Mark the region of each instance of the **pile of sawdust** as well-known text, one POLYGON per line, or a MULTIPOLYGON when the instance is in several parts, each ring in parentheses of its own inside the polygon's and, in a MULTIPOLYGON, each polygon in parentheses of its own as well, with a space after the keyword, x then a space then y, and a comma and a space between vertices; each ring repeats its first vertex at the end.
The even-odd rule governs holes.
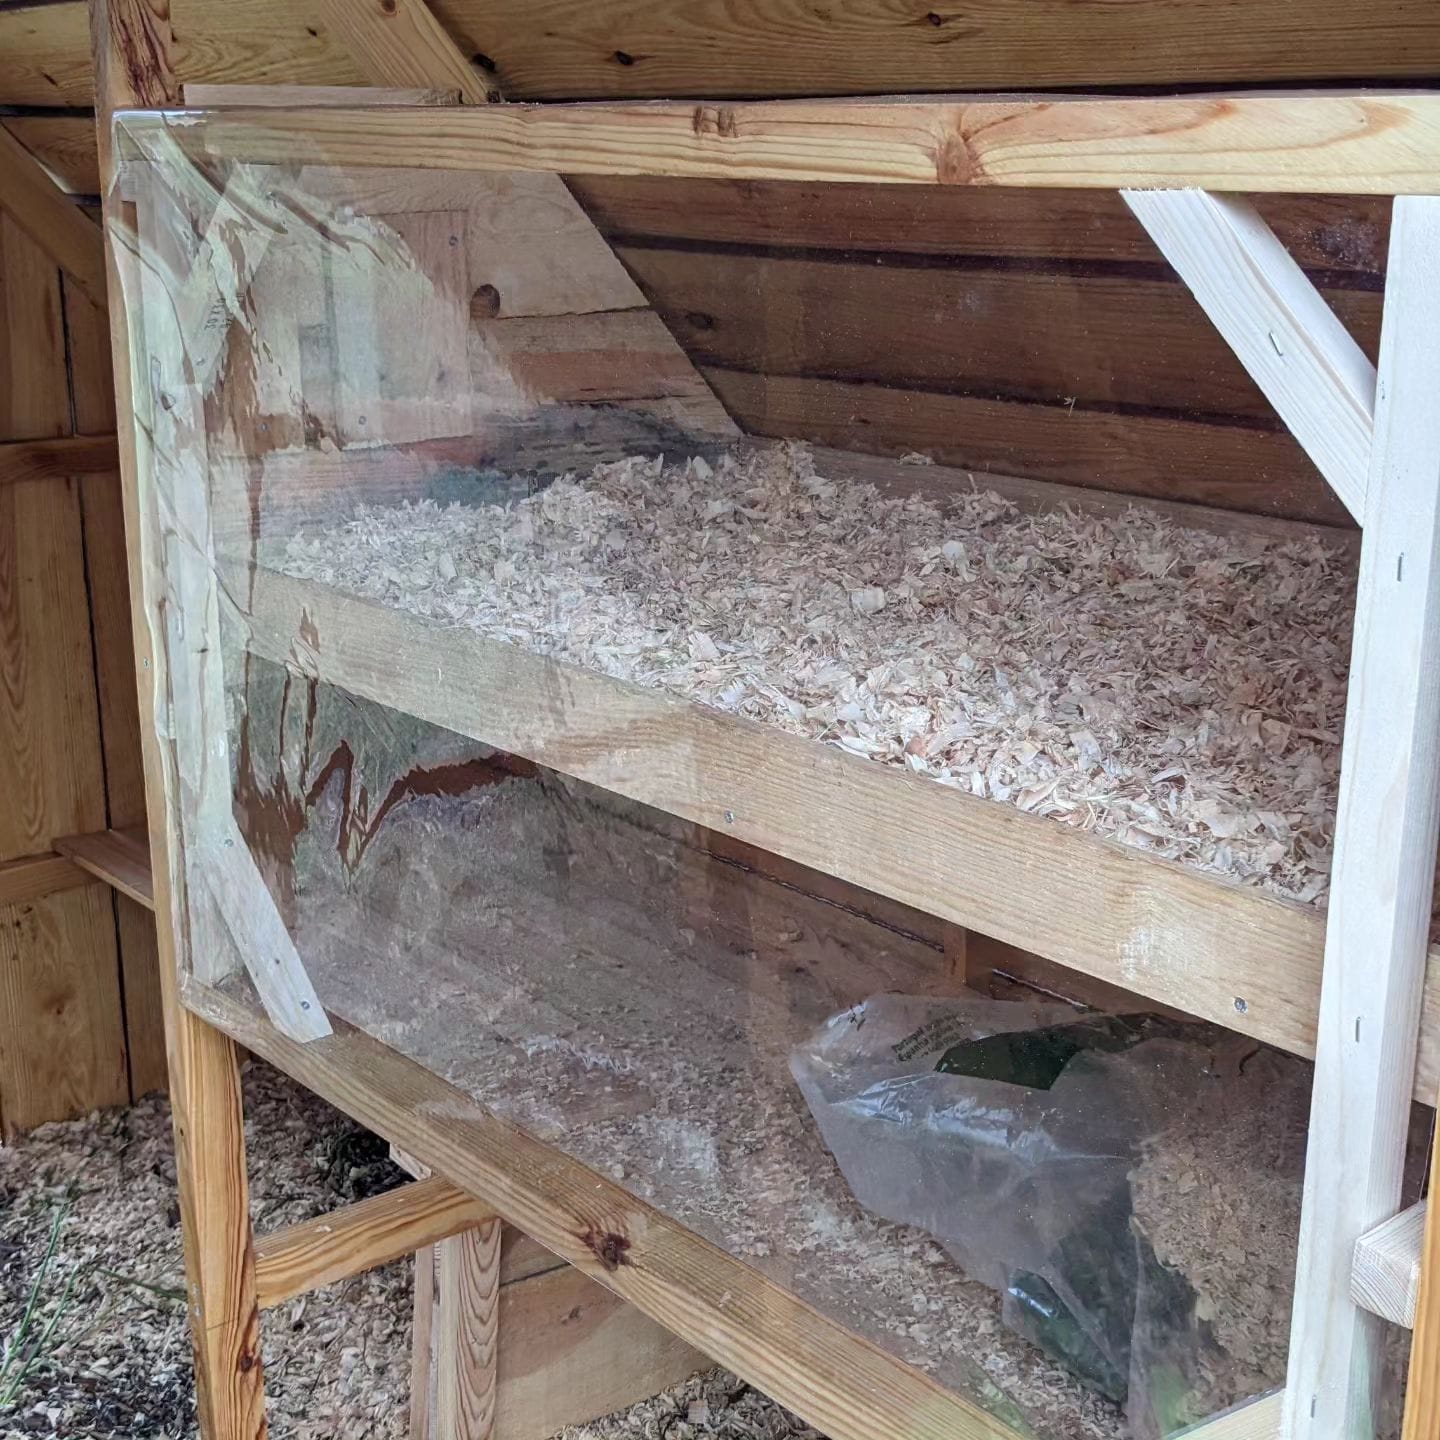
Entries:
POLYGON ((346 523, 299 532, 266 558, 287 572, 757 720, 1304 902, 1322 898, 1328 884, 1352 605, 1349 560, 1312 537, 1290 541, 1185 530, 1142 506, 1118 516, 1023 512, 992 493, 897 496, 817 474, 809 452, 795 446, 671 465, 639 457, 600 466, 506 505, 363 507, 346 523))

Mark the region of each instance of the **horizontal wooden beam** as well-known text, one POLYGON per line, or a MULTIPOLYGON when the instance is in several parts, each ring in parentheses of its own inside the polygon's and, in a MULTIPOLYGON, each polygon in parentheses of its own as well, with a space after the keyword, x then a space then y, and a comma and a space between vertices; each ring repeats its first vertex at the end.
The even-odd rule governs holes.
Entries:
POLYGON ((92 882, 91 876, 65 856, 57 853, 44 853, 0 863, 0 905, 24 904, 64 890, 73 889, 92 882))
POLYGON ((0 443, 0 485, 36 479, 61 479, 89 475, 118 475, 119 467, 117 440, 113 434, 97 436, 69 436, 0 443))
MULTIPOLYGON (((1184 866, 800 737, 528 652, 517 647, 268 570, 246 570, 230 593, 254 597, 245 618, 255 654, 358 695, 701 825, 1110 983, 1304 1056, 1315 1054, 1326 921, 1323 912, 1216 879, 1184 866), (609 740, 619 732, 629 737, 622 755, 609 740), (1041 888, 1016 879, 1044 874, 1041 888)), ((1431 955, 1416 1096, 1432 1104, 1440 1075, 1440 959, 1431 955)))
POLYGON ((55 849, 86 871, 153 911, 155 906, 147 837, 139 826, 128 829, 104 831, 67 837, 54 841, 55 849))
POLYGON ((495 1211, 441 1178, 421 1180, 259 1238, 256 1242, 256 1282, 260 1307, 273 1307, 312 1290, 380 1266, 495 1219, 495 1211))
POLYGON ((187 84, 184 88, 185 106, 196 108, 219 108, 252 107, 277 108, 315 106, 339 108, 359 106, 439 106, 460 104, 460 89, 322 85, 187 84))
POLYGON ((935 98, 838 101, 471 106, 444 110, 318 108, 292 111, 138 112, 125 119, 120 151, 125 158, 172 160, 178 150, 194 157, 279 164, 301 158, 323 164, 599 174, 717 176, 726 178, 1065 188, 1202 188, 1221 191, 1402 194, 1440 192, 1440 94, 1276 93, 1258 95, 1033 99, 935 98))
POLYGON ((103 233, 54 182, 39 161, 6 129, 0 126, 0 203, 41 248, 102 310, 106 308, 107 298, 103 233))
POLYGON ((1410 1328, 1414 1327, 1422 1264, 1422 1253, 1428 1203, 1421 1201, 1364 1234, 1356 1243, 1350 1296, 1356 1304, 1386 1320, 1410 1328))

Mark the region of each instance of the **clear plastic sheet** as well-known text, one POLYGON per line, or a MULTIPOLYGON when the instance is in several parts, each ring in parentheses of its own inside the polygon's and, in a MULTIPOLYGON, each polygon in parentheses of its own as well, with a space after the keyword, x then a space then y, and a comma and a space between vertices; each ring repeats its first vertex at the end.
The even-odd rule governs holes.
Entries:
MULTIPOLYGON (((1280 1242, 1287 1211, 1298 1214, 1308 1107, 1308 1068, 1212 1026, 1155 1015, 1085 1016, 1064 1005, 879 995, 837 1015, 793 1054, 793 1072, 853 1192, 869 1211, 935 1234, 966 1272, 1003 1294, 1005 1321, 1126 1412, 1136 1436, 1160 1437, 1283 1380, 1284 1351, 1273 1331, 1289 1308, 1289 1284, 1268 1287, 1262 1311, 1247 1318, 1269 1325, 1269 1335, 1230 1326, 1174 1253, 1159 1257, 1147 1207, 1157 1171, 1183 1195, 1198 1184, 1186 1167, 1198 1139, 1226 1152, 1244 1182, 1273 1201, 1255 1212, 1273 1233, 1256 1235, 1233 1223, 1197 1239, 1190 1261, 1202 1265, 1205 1247, 1247 1244, 1227 1259, 1236 1272, 1255 1264, 1253 1250, 1280 1242)), ((1236 1274, 1231 1305, 1252 1304, 1242 1275, 1236 1274)))

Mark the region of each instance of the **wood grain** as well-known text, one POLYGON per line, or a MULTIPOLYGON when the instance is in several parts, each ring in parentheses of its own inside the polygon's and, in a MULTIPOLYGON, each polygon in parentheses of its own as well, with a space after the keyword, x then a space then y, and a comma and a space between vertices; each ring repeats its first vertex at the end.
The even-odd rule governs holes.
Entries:
MULTIPOLYGON (((261 570, 255 580, 251 643, 258 654, 361 696, 535 761, 1120 986, 1300 1054, 1313 1055, 1325 927, 1324 914, 1209 877, 1183 867, 777 730, 529 654, 520 649, 261 570)), ((1418 1093, 1430 1094, 1433 1049, 1427 1048, 1418 1093)))
POLYGON ((500 1335, 500 1273, 501 1221, 497 1218, 439 1243, 436 1247, 437 1324, 433 1434, 436 1440, 494 1440, 496 1416, 498 1354, 500 1335))
POLYGON ((1407 1328, 1413 1328, 1415 1321, 1428 1202, 1421 1200, 1360 1237, 1356 1244, 1350 1292, 1354 1302, 1384 1319, 1407 1328))
POLYGON ((147 842, 141 829, 109 830, 60 838, 55 841, 56 850, 93 876, 150 910, 154 909, 154 896, 147 842))
POLYGON ((389 86, 454 87, 466 104, 484 105, 501 97, 482 72, 458 50, 439 19, 424 0, 317 0, 317 5, 365 75, 385 77, 379 82, 389 86))
MULTIPOLYGON (((1361 21, 1341 0, 1202 0, 1185 7, 1154 0, 1124 6, 1044 0, 1022 7, 982 0, 963 9, 853 0, 818 8, 793 0, 695 0, 681 7, 640 4, 627 0, 443 0, 436 9, 466 55, 483 54, 504 91, 513 99, 870 93, 904 91, 1344 80, 1353 77, 1428 79, 1440 71, 1440 21, 1400 0, 1378 0, 1361 21)), ((311 0, 174 0, 181 78, 238 84, 280 77, 294 83, 350 83, 358 80, 322 9, 311 0)), ((87 104, 90 92, 83 0, 34 6, 0 6, 0 103, 87 104)))
POLYGON ((0 206, 21 225, 61 269, 98 305, 106 304, 104 242, 98 226, 57 185, 36 158, 5 128, 0 126, 0 206))
POLYGON ((469 1229, 493 1223, 494 1213, 444 1180, 428 1178, 260 1237, 255 1244, 257 1292, 261 1308, 271 1308, 312 1290, 389 1263, 420 1248, 436 1244, 469 1229))
POLYGON ((1241 198, 1199 191, 1157 192, 1125 191, 1126 200, 1277 413, 1357 521, 1362 517, 1372 441, 1376 375, 1374 364, 1254 208, 1241 198))
POLYGON ((1321 481, 1290 435, 1278 431, 1061 404, 1046 405, 855 382, 756 374, 706 365, 701 372, 749 434, 806 439, 829 447, 894 456, 913 449, 946 465, 968 470, 1012 474, 1021 467, 1035 479, 1076 487, 1096 487, 1125 494, 1336 525, 1348 524, 1348 511, 1321 481))
MULTIPOLYGON (((636 236, 719 245, 858 252, 857 257, 892 253, 1101 263, 1133 267, 1154 265, 1163 258, 1118 195, 1105 191, 976 189, 934 185, 890 189, 859 183, 778 182, 633 176, 573 176, 570 186, 602 231, 614 239, 636 236)), ((1255 196, 1256 206, 1303 268, 1364 280, 1383 274, 1390 204, 1373 196, 1255 196)))
POLYGON ((170 142, 198 159, 217 153, 255 163, 285 163, 299 153, 319 163, 360 167, 414 166, 437 170, 544 171, 570 175, 653 174, 741 179, 1091 189, 1193 188, 1315 194, 1422 194, 1440 191, 1440 96, 1432 93, 1271 93, 1257 95, 976 99, 680 103, 545 106, 462 106, 452 110, 215 111, 173 127, 162 117, 136 117, 127 125, 127 153, 143 153, 146 132, 167 131, 170 142))
POLYGON ((59 892, 91 884, 92 877, 68 857, 57 852, 44 853, 0 862, 0 906, 25 904, 59 892))
POLYGON ((1373 1432, 1377 1420, 1383 1353, 1381 1322, 1350 1300, 1350 1281, 1356 1240, 1400 1209, 1440 823, 1440 417, 1433 400, 1440 377, 1440 199, 1402 199, 1395 203, 1372 456, 1368 478, 1340 781, 1285 1408, 1286 1440, 1319 1440, 1373 1432))
POLYGON ((36 114, 12 117, 3 122, 4 126, 45 168, 67 191, 86 196, 98 196, 100 188, 94 119, 90 116, 65 113, 51 116, 36 114))
MULTIPOLYGON (((1440 1206, 1431 1206, 1425 1224, 1406 1398, 1403 1440, 1428 1440, 1440 1432, 1440 1221, 1436 1217, 1440 1206)), ((1432 1184, 1440 1158, 1438 1151, 1431 1161, 1432 1184)))
POLYGON ((118 451, 115 438, 112 434, 95 436, 67 436, 25 441, 0 442, 0 485, 31 480, 52 479, 62 480, 77 477, 99 475, 118 480, 118 451))
MULTIPOLYGON (((825 259, 700 248, 675 249, 619 241, 617 252, 675 335, 698 362, 778 376, 849 380, 996 397, 1167 411, 1172 417, 1244 415, 1277 427, 1275 411, 1185 287, 1164 276, 1012 267, 1001 256, 963 266, 899 255, 825 259)), ((1342 290, 1328 295, 1373 353, 1379 341, 1380 295, 1342 290)), ((1029 474, 1028 460, 1016 457, 1014 471, 1029 474)))
POLYGON ((497 1119, 466 1094, 335 1018, 333 1036, 303 1047, 287 1040, 246 1003, 189 979, 184 1001, 314 1091, 481 1199, 571 1264, 752 1383, 836 1440, 1016 1440, 1009 1426, 826 1318, 776 1283, 629 1194, 627 1190, 497 1119), (625 1242, 619 1263, 604 1239, 614 1236, 625 1242))

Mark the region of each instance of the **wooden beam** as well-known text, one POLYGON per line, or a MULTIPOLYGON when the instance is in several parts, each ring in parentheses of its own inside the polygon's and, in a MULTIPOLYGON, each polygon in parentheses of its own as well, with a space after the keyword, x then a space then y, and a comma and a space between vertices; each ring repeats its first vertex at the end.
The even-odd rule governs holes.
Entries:
POLYGON ((55 849, 79 867, 152 911, 155 907, 148 841, 138 826, 124 830, 108 830, 55 840, 55 849))
POLYGON ((615 1183, 495 1117, 472 1097, 335 1017, 332 1037, 304 1045, 286 1039, 255 1007, 192 979, 186 983, 186 1003, 325 1099, 495 1208, 510 1223, 671 1330, 726 1365, 835 1440, 1016 1440, 1016 1433, 1002 1421, 817 1312, 783 1286, 713 1245, 615 1183))
POLYGON ((98 227, 62 192, 42 166, 12 133, 0 126, 0 206, 4 207, 68 276, 74 280, 91 300, 103 307, 106 303, 105 261, 103 237, 98 227))
POLYGON ((1434 404, 1440 378, 1440 199, 1403 199, 1395 203, 1380 357, 1373 455, 1368 479, 1342 760, 1285 1412, 1285 1440, 1317 1440, 1373 1434, 1381 1360, 1381 1321, 1352 1302, 1350 1286, 1355 1243, 1400 1206, 1440 821, 1440 409, 1434 404))
POLYGON ((1124 198, 1301 445, 1358 522, 1362 519, 1373 428, 1376 369, 1284 246, 1246 199, 1187 189, 1183 191, 1126 191, 1124 198))
MULTIPOLYGON (((138 687, 156 912, 156 934, 165 1028, 199 1430, 210 1440, 266 1440, 267 1430, 244 1135, 243 1101, 238 1056, 233 1041, 183 1008, 178 999, 179 965, 189 940, 188 926, 177 929, 176 883, 183 883, 170 849, 177 817, 171 807, 156 717, 157 694, 169 705, 158 601, 139 562, 142 507, 136 451, 135 391, 130 370, 130 337, 113 247, 108 247, 110 332, 115 375, 125 525, 131 553, 130 580, 136 667, 151 681, 138 687)), ((168 0, 92 0, 90 12, 97 107, 97 136, 107 225, 122 230, 130 220, 115 191, 110 119, 119 106, 175 104, 168 0)))
POLYGON ((92 877, 63 854, 46 853, 0 863, 0 906, 29 903, 49 895, 90 883, 92 877))
POLYGON ((499 91, 464 57, 425 0, 320 0, 319 9, 354 57, 364 74, 385 77, 378 82, 388 86, 452 87, 458 90, 464 104, 482 106, 500 99, 499 91))
POLYGON ((501 1240, 502 1223, 497 1217, 483 1226, 440 1242, 435 1251, 437 1299, 432 1440, 493 1440, 497 1407, 501 1240))
POLYGON ((1426 1224, 1427 1204, 1421 1201, 1362 1235, 1356 1243, 1350 1293, 1356 1304, 1385 1320, 1409 1329, 1414 1326, 1421 1267, 1421 1255, 1426 1224))
POLYGON ((494 1221, 494 1211, 437 1177, 419 1181, 259 1238, 256 1244, 256 1280, 260 1308, 272 1308, 308 1291, 389 1263, 417 1250, 494 1221))
POLYGON ((161 133, 198 159, 216 156, 262 163, 292 163, 298 155, 324 165, 726 178, 1100 189, 1195 188, 1260 192, 1415 194, 1440 191, 1440 94, 1336 93, 1041 99, 942 98, 856 102, 835 101, 465 106, 441 112, 401 110, 220 111, 187 116, 136 116, 126 124, 126 155, 143 158, 161 133))
MULTIPOLYGON (((1082 972, 1302 1055, 1314 1055, 1325 928, 1324 913, 1212 878, 1177 864, 811 741, 394 609, 262 569, 253 573, 252 606, 244 616, 254 651, 281 666, 592 783, 1082 972), (1045 887, 1016 885, 1016 876, 1045 874, 1045 887), (608 740, 617 732, 631 738, 622 756, 608 740)), ((1423 1064, 1412 1077, 1419 1098, 1432 1097, 1440 1080, 1440 962, 1431 964, 1423 1064)), ((242 596, 251 573, 242 567, 227 589, 242 596)))
POLYGON ((116 437, 112 434, 95 436, 82 435, 0 443, 0 485, 38 479, 66 479, 92 475, 119 475, 119 461, 116 437))
POLYGON ((188 84, 183 87, 186 107, 203 109, 245 107, 274 108, 311 107, 343 108, 356 106, 375 107, 446 106, 460 104, 460 88, 419 88, 281 84, 188 84))

